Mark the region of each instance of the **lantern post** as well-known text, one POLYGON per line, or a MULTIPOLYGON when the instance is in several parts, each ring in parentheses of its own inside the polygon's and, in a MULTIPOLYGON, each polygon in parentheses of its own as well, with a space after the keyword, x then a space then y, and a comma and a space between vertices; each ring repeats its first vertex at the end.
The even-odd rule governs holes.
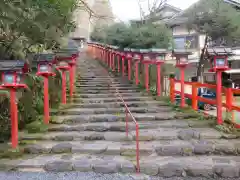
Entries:
POLYGON ((145 71, 145 87, 147 92, 149 92, 149 64, 152 62, 150 56, 150 51, 147 49, 141 49, 140 51, 143 57, 143 61, 142 61, 144 65, 145 71))
POLYGON ((176 67, 178 67, 180 71, 180 78, 181 88, 181 92, 180 97, 181 95, 181 101, 180 106, 183 108, 185 105, 185 93, 184 91, 185 87, 184 82, 185 76, 184 72, 186 68, 188 65, 188 55, 193 54, 189 51, 185 50, 174 50, 173 52, 173 56, 177 57, 176 58, 176 67))
POLYGON ((140 52, 136 49, 132 49, 132 51, 134 55, 133 56, 133 60, 135 63, 135 84, 138 85, 139 83, 139 64, 141 57, 140 52))
POLYGON ((18 114, 17 97, 16 92, 17 94, 17 90, 22 88, 26 89, 28 88, 24 81, 23 77, 24 73, 28 72, 29 67, 28 66, 23 60, 1 60, 0 63, 0 69, 2 82, 1 83, 1 89, 8 89, 10 92, 10 107, 11 127, 11 144, 14 149, 18 147, 18 114))
POLYGON ((122 61, 122 75, 124 78, 125 72, 125 53, 124 52, 120 52, 122 61))
POLYGON ((113 50, 112 51, 112 69, 114 72, 116 68, 115 65, 115 58, 117 55, 117 50, 116 52, 117 48, 116 46, 112 46, 113 50))
POLYGON ((156 84, 157 82, 156 88, 157 86, 157 95, 160 96, 162 95, 161 78, 161 67, 164 62, 166 54, 167 54, 167 50, 165 49, 152 49, 151 51, 154 57, 154 60, 157 67, 157 80, 156 84))
POLYGON ((117 63, 118 69, 118 73, 120 73, 120 65, 121 53, 118 48, 117 55, 117 63))
POLYGON ((44 81, 44 122, 45 124, 49 124, 49 118, 50 120, 49 111, 49 77, 51 76, 55 76, 55 73, 53 73, 53 62, 55 59, 55 55, 53 54, 38 54, 34 56, 33 60, 33 64, 36 68, 37 66, 37 71, 36 75, 41 76, 43 77, 44 81))
POLYGON ((68 62, 68 61, 72 61, 73 60, 71 56, 70 58, 69 53, 67 56, 66 53, 58 52, 57 52, 56 59, 56 69, 60 70, 62 74, 62 104, 66 104, 67 103, 66 94, 66 73, 68 70, 69 72, 71 68, 72 69, 69 63, 68 62))
POLYGON ((229 69, 228 62, 228 57, 233 55, 232 49, 230 48, 219 47, 215 47, 213 48, 208 48, 207 50, 207 54, 211 62, 212 67, 210 70, 211 72, 215 72, 216 74, 216 87, 217 85, 216 92, 217 110, 217 124, 219 125, 223 124, 222 113, 222 72, 227 70, 229 69))
MULTIPOLYGON (((70 49, 66 48, 68 49, 62 49, 59 51, 55 53, 57 54, 56 56, 57 62, 61 62, 62 63, 64 61, 68 63, 68 68, 66 69, 66 67, 60 69, 65 76, 65 77, 62 77, 63 79, 62 78, 63 82, 65 78, 65 82, 66 80, 66 73, 65 71, 69 71, 70 85, 69 89, 70 91, 70 97, 72 101, 74 90, 75 74, 75 70, 76 62, 77 58, 79 55, 78 49, 70 49), (64 72, 63 69, 64 69, 65 69, 64 72)), ((64 101, 63 104, 65 104, 64 101)))

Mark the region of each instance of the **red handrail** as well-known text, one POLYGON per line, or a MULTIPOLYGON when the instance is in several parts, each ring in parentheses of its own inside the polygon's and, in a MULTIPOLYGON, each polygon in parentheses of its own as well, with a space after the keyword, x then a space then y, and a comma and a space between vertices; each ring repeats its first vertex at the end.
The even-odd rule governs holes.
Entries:
MULTIPOLYGON (((136 120, 134 116, 132 114, 130 110, 127 105, 122 96, 119 92, 117 87, 116 86, 112 86, 115 87, 116 93, 118 97, 124 105, 125 109, 126 117, 125 116, 126 124, 126 136, 128 137, 129 130, 128 129, 128 115, 130 115, 131 116, 134 123, 135 123, 136 135, 135 134, 136 138, 136 163, 137 161, 136 170, 138 174, 140 171, 140 160, 139 143, 139 125, 136 120)), ((112 78, 110 77, 109 79, 112 85, 113 83, 114 85, 112 78)), ((108 71, 105 69, 104 69, 107 73, 108 75, 108 71)))

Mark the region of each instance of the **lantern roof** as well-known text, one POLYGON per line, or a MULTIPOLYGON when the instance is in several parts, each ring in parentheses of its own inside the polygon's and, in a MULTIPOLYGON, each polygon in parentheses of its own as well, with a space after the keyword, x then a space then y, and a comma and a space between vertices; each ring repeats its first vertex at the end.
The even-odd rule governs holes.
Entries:
POLYGON ((43 53, 41 54, 35 54, 33 57, 33 62, 50 62, 54 60, 55 56, 55 54, 51 53, 43 53))
POLYGON ((138 49, 131 49, 131 52, 136 52, 136 53, 141 51, 138 49))
POLYGON ((129 48, 124 48, 124 51, 131 51, 131 49, 129 48))
POLYGON ((187 49, 174 49, 172 53, 174 55, 181 55, 185 56, 193 54, 191 50, 187 49))
POLYGON ((214 47, 210 48, 207 48, 207 54, 210 56, 222 56, 220 55, 225 56, 229 56, 233 55, 233 52, 231 48, 227 47, 214 47))
POLYGON ((151 49, 140 49, 140 53, 147 53, 151 52, 151 49))
POLYGON ((168 50, 166 49, 160 49, 152 48, 151 51, 152 53, 163 54, 168 54, 168 50))
POLYGON ((17 71, 22 70, 27 67, 28 69, 28 64, 23 60, 0 60, 0 71, 17 71))

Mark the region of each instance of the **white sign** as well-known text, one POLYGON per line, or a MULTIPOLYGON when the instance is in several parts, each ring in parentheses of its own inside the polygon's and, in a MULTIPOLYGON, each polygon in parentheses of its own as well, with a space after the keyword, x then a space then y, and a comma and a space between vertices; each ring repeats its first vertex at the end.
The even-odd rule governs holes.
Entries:
POLYGON ((14 75, 12 74, 5 74, 4 77, 4 83, 6 83, 10 84, 14 83, 14 75))
POLYGON ((39 71, 42 72, 48 72, 48 65, 40 65, 39 71))

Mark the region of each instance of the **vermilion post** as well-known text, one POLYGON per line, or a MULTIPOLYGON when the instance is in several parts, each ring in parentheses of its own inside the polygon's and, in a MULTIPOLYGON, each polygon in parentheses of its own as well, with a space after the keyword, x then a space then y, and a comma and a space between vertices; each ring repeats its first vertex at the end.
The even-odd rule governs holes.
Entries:
POLYGON ((145 67, 145 86, 147 93, 149 90, 149 66, 146 62, 145 67))
POLYGON ((48 78, 47 76, 43 76, 44 80, 44 123, 47 124, 49 123, 49 117, 50 119, 49 112, 49 94, 48 90, 49 84, 48 86, 49 82, 48 78))
POLYGON ((114 72, 115 70, 115 53, 113 53, 112 56, 112 66, 114 72))
POLYGON ((181 92, 180 97, 181 95, 181 101, 180 106, 183 108, 185 105, 185 95, 184 88, 185 90, 184 85, 184 72, 185 68, 181 67, 180 70, 180 76, 181 88, 181 92))
POLYGON ((109 63, 110 66, 111 71, 112 69, 112 52, 110 52, 110 65, 109 63))
POLYGON ((157 95, 160 96, 161 96, 161 65, 159 64, 157 64, 157 95))
POLYGON ((17 148, 18 144, 18 113, 17 109, 16 94, 16 89, 12 88, 10 90, 10 105, 11 121, 11 136, 12 148, 17 148))
POLYGON ((170 78, 170 99, 173 104, 175 100, 175 96, 174 91, 175 89, 174 78, 170 78))
POLYGON ((64 69, 62 72, 62 104, 66 104, 66 73, 64 69))
POLYGON ((135 82, 137 86, 139 83, 139 74, 138 70, 139 66, 139 62, 137 60, 135 63, 135 82))
POLYGON ((70 78, 69 76, 70 82, 70 97, 72 101, 73 96, 74 82, 74 65, 71 65, 69 70, 70 74, 70 78))
POLYGON ((197 89, 196 84, 194 81, 192 84, 192 109, 197 110, 198 110, 198 106, 197 95, 197 89))
POLYGON ((118 72, 120 72, 120 56, 119 54, 117 58, 118 64, 118 72))
POLYGON ((130 82, 131 78, 131 58, 129 58, 128 61, 128 79, 130 82))
POLYGON ((222 116, 222 76, 221 78, 222 73, 221 71, 218 71, 216 72, 217 80, 216 96, 218 97, 216 97, 217 103, 217 122, 219 125, 223 123, 222 116))
POLYGON ((124 59, 124 57, 122 57, 122 76, 124 76, 125 72, 124 59))

